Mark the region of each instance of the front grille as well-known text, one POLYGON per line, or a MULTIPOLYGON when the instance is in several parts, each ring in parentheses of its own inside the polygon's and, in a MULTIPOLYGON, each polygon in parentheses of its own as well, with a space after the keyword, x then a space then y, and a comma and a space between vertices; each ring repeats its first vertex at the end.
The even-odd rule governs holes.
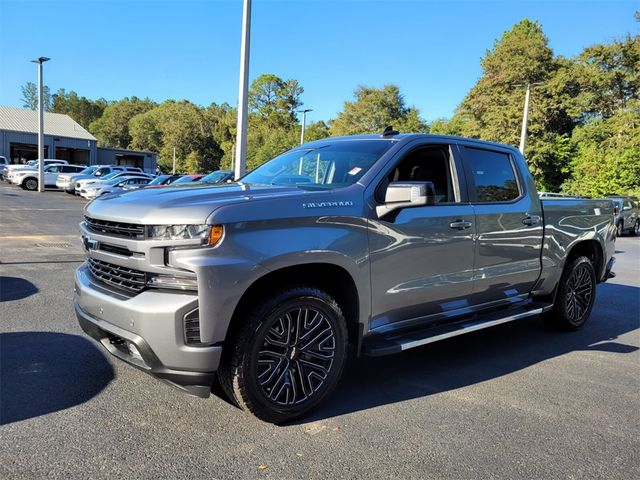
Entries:
POLYGON ((185 344, 192 345, 201 343, 200 334, 199 309, 195 309, 184 316, 184 322, 185 344))
POLYGON ((146 274, 141 271, 90 258, 87 261, 89 270, 95 278, 111 286, 132 293, 139 293, 146 287, 146 274))
POLYGON ((136 239, 144 239, 145 228, 144 225, 109 221, 95 219, 85 216, 84 218, 86 226, 89 230, 98 233, 136 239))

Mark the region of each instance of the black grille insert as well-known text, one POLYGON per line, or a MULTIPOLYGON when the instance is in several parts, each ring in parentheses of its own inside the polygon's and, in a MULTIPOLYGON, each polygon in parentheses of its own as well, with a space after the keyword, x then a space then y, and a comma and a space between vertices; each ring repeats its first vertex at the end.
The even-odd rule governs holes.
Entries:
POLYGON ((98 260, 88 257, 87 261, 90 272, 95 278, 111 286, 132 293, 139 293, 146 287, 146 276, 145 272, 121 266, 98 260))
POLYGON ((144 239, 145 233, 145 226, 136 224, 117 222, 94 219, 86 216, 84 218, 87 228, 92 231, 98 233, 136 239, 144 239))

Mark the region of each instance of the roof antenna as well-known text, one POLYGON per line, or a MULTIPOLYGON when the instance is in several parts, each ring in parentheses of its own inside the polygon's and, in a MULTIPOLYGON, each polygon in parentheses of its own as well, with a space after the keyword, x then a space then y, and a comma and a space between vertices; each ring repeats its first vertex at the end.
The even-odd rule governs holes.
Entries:
POLYGON ((398 135, 399 133, 399 131, 393 129, 393 126, 389 125, 384 130, 382 134, 382 138, 383 137, 398 135))

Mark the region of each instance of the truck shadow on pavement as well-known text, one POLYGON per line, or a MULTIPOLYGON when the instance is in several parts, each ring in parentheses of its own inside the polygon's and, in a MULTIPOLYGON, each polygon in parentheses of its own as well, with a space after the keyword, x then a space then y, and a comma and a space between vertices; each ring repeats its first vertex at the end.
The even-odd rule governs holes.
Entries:
POLYGON ((114 377, 113 368, 102 353, 88 340, 76 335, 48 332, 18 332, 0 334, 0 426, 65 409, 85 402, 94 397, 106 387, 114 377))
POLYGON ((17 277, 0 276, 0 302, 18 300, 26 298, 38 292, 38 288, 32 283, 25 279, 17 277))
POLYGON ((544 361, 576 351, 596 351, 625 354, 637 351, 639 347, 616 341, 622 335, 640 328, 640 288, 607 283, 598 287, 596 304, 590 319, 583 329, 575 332, 555 332, 546 327, 535 317, 446 340, 391 356, 371 358, 350 358, 339 386, 328 402, 310 415, 292 423, 301 424, 453 390, 486 381, 518 371, 544 361))

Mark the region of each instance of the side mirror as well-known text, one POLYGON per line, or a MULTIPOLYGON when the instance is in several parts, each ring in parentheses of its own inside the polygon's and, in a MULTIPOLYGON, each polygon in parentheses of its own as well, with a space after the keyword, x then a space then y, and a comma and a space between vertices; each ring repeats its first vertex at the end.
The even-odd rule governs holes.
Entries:
POLYGON ((101 172, 97 172, 96 171, 95 176, 98 177, 102 176, 102 173, 101 172))
POLYGON ((435 188, 433 183, 429 181, 427 182, 393 182, 389 184, 386 190, 384 205, 377 206, 376 211, 380 219, 384 216, 393 211, 404 208, 429 205, 435 205, 435 188))

